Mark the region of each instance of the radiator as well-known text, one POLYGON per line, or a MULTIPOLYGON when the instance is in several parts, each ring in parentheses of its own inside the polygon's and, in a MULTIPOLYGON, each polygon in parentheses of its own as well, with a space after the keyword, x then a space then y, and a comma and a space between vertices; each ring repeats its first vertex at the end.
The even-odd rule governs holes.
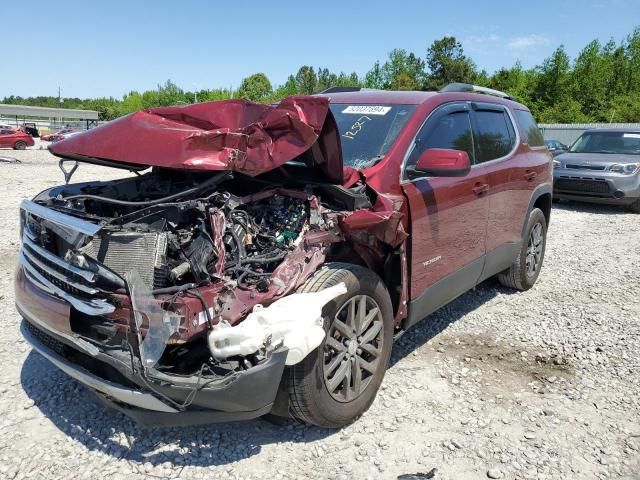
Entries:
POLYGON ((101 232, 94 236, 90 243, 83 247, 82 252, 100 262, 121 276, 136 269, 145 285, 151 289, 164 286, 167 245, 166 233, 157 233, 101 232))

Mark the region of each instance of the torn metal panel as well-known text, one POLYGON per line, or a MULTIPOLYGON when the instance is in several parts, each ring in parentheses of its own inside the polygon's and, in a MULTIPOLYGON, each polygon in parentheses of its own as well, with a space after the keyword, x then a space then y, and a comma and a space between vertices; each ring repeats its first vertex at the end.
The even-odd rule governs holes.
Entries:
POLYGON ((62 158, 98 163, 122 164, 126 167, 154 166, 177 169, 200 170, 231 170, 254 176, 272 170, 297 157, 316 168, 329 180, 336 183, 343 183, 343 170, 339 135, 326 98, 310 96, 294 96, 286 98, 274 106, 238 99, 181 106, 153 108, 136 112, 79 135, 71 137, 50 146, 50 152, 62 158))
POLYGON ((215 251, 217 258, 215 266, 215 274, 219 276, 223 274, 224 270, 224 256, 225 248, 223 238, 226 226, 226 222, 224 214, 220 209, 213 209, 209 211, 210 226, 214 243, 215 251))
POLYGON ((348 235, 352 235, 359 232, 363 232, 376 238, 386 244, 395 247, 402 243, 408 236, 404 229, 403 222, 403 213, 396 211, 387 211, 379 212, 367 210, 360 210, 340 219, 340 228, 348 235))

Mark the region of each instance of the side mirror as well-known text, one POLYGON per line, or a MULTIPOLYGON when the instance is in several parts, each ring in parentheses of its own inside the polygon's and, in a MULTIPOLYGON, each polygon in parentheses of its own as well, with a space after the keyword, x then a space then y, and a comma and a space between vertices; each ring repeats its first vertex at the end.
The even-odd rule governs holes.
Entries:
POLYGON ((467 175, 470 171, 471 166, 468 155, 465 151, 449 149, 427 149, 421 155, 416 162, 415 166, 407 167, 406 171, 409 178, 411 179, 423 176, 450 177, 462 177, 467 175))

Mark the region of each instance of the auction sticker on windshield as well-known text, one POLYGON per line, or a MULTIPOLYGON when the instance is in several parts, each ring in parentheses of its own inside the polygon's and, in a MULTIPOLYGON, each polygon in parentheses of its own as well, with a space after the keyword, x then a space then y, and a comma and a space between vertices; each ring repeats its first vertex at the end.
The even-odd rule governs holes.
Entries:
POLYGON ((392 108, 388 106, 362 105, 355 105, 353 106, 349 106, 344 109, 341 113, 348 114, 371 115, 386 115, 392 108))

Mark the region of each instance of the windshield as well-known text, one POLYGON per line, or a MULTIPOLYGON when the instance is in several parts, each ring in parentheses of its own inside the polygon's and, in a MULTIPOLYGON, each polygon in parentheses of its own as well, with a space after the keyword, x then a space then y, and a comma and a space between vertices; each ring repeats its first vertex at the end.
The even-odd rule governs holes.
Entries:
POLYGON ((397 137, 400 131, 416 108, 416 105, 368 105, 346 104, 331 104, 330 108, 336 120, 341 139, 342 152, 344 165, 357 169, 364 169, 372 166, 380 160, 388 151, 397 137))
POLYGON ((592 153, 615 154, 640 154, 640 132, 636 133, 628 132, 586 132, 570 147, 570 152, 577 153, 592 153))

